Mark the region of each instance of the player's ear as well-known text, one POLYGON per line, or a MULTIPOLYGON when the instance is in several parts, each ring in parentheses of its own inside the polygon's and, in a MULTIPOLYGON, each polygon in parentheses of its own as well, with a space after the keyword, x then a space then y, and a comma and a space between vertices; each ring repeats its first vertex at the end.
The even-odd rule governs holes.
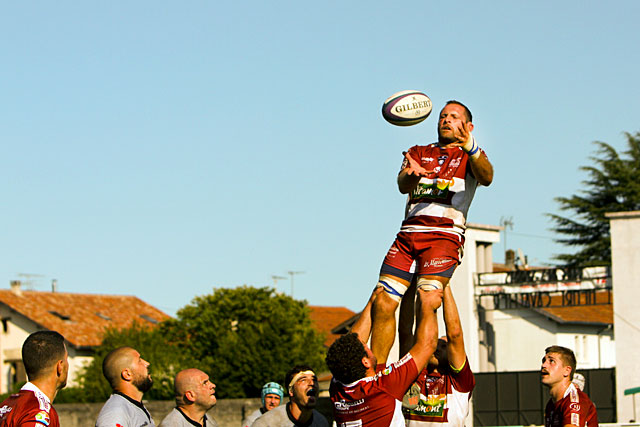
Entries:
POLYGON ((372 367, 372 363, 371 359, 367 357, 363 357, 361 361, 362 361, 362 363, 367 370, 372 367))
POLYGON ((63 360, 59 360, 56 364, 56 373, 58 377, 62 376, 62 375, 64 371, 64 362, 63 360))
POLYGON ((195 394, 190 390, 184 394, 185 398, 188 402, 195 402, 195 394))
POLYGON ((474 124, 471 122, 467 122, 467 125, 469 132, 473 131, 474 127, 474 124))
POLYGON ((122 370, 121 374, 121 378, 126 381, 131 381, 133 377, 131 370, 129 368, 125 368, 127 369, 122 370))

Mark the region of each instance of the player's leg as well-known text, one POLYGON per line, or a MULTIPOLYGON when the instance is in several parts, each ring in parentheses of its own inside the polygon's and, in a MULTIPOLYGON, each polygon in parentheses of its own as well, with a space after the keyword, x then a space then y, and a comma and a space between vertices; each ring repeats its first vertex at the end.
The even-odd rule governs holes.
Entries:
POLYGON ((409 281, 389 274, 380 275, 379 281, 377 286, 382 286, 385 291, 380 294, 376 299, 373 306, 372 317, 372 326, 371 349, 379 364, 385 364, 395 339, 396 324, 395 313, 397 308, 409 285, 409 281))
POLYGON ((416 250, 418 251, 416 272, 418 276, 417 283, 417 288, 426 291, 437 289, 443 289, 448 285, 453 274, 461 258, 462 243, 455 238, 452 238, 436 235, 425 234, 416 239, 416 250))
POLYGON ((380 272, 379 280, 376 286, 383 287, 384 291, 375 300, 372 312, 372 326, 371 349, 379 364, 385 363, 395 339, 396 327, 395 312, 410 283, 413 273, 413 261, 409 253, 409 246, 400 232, 386 256, 380 272))
POLYGON ((400 310, 398 322, 399 354, 401 359, 413 347, 415 340, 414 331, 416 287, 417 275, 414 275, 410 285, 400 303, 400 310))

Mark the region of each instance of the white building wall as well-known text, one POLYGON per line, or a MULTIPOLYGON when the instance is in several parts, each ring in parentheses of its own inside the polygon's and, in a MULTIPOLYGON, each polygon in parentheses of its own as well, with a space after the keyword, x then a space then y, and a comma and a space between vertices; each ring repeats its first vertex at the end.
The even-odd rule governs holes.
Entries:
MULTIPOLYGON (((614 327, 616 351, 616 394, 618 422, 626 422, 634 418, 640 412, 640 408, 634 408, 634 401, 633 396, 624 394, 624 390, 640 386, 640 365, 638 361, 640 350, 640 312, 638 305, 640 294, 640 211, 632 212, 611 213, 607 215, 610 221, 611 238, 614 320, 614 327)), ((637 394, 635 400, 639 400, 637 394)))
POLYGON ((512 310, 497 310, 493 312, 493 326, 495 333, 495 370, 499 372, 508 371, 536 370, 540 368, 540 363, 544 353, 544 349, 556 341, 556 324, 531 310, 520 309, 512 310))
MULTIPOLYGON (((0 319, 7 319, 7 329, 6 333, 0 324, 0 393, 9 393, 10 379, 12 368, 11 362, 22 359, 21 354, 22 345, 30 333, 43 329, 35 323, 4 305, 0 305, 0 319)), ((78 376, 83 366, 91 362, 93 358, 85 353, 87 352, 80 353, 67 344, 69 356, 68 358, 69 366, 68 386, 72 386, 77 385, 78 376)))

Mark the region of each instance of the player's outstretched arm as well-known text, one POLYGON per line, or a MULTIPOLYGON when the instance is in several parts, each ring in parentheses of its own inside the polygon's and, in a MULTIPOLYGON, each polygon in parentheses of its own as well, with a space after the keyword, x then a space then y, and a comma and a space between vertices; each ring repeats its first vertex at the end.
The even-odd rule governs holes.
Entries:
POLYGON ((362 342, 366 344, 368 342, 370 334, 371 334, 372 316, 371 314, 373 303, 379 294, 383 292, 383 287, 377 286, 372 293, 366 305, 360 315, 358 319, 352 327, 351 331, 357 334, 362 342))
POLYGON ((451 285, 444 288, 443 307, 443 314, 447 338, 447 352, 449 363, 454 370, 458 370, 462 368, 466 360, 466 355, 463 336, 463 332, 456 303, 451 290, 451 285))
POLYGON ((471 132, 473 128, 473 124, 469 122, 463 122, 461 128, 456 129, 455 136, 458 141, 448 145, 451 146, 460 146, 469 156, 471 169, 479 184, 486 186, 489 186, 493 180, 493 167, 482 150, 480 150, 471 132))
POLYGON ((432 290, 428 291, 418 290, 418 299, 417 303, 418 307, 417 316, 416 341, 410 352, 416 364, 418 371, 422 370, 437 347, 438 329, 436 311, 442 302, 443 294, 443 290, 432 290))
POLYGON ((408 152, 402 152, 406 160, 406 165, 400 172, 398 176, 398 186, 399 190, 402 194, 406 194, 410 192, 415 188, 422 177, 426 177, 431 171, 427 170, 421 166, 419 162, 414 159, 408 152))

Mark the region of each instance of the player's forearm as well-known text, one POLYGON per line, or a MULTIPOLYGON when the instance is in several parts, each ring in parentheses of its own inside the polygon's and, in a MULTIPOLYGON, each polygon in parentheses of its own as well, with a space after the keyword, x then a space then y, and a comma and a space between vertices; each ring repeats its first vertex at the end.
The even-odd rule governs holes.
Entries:
POLYGON ((376 288, 372 294, 366 305, 360 315, 358 319, 351 328, 351 332, 357 333, 360 339, 364 344, 368 341, 371 333, 372 319, 372 307, 377 295, 381 292, 381 288, 376 288))
POLYGON ((417 316, 416 341, 410 352, 416 364, 419 371, 426 365, 430 357, 435 351, 437 347, 438 327, 436 314, 436 310, 421 301, 420 309, 417 316))
POLYGON ((463 332, 457 306, 452 294, 451 287, 447 286, 444 291, 443 308, 443 317, 445 325, 447 338, 449 343, 463 340, 463 332))
POLYGON ((486 155, 479 147, 474 137, 469 133, 468 140, 460 147, 468 154, 471 169, 477 181, 482 185, 486 186, 490 185, 493 179, 493 168, 486 155))
POLYGON ((407 194, 414 190, 421 178, 419 177, 421 176, 411 175, 408 173, 408 169, 403 169, 399 174, 397 179, 399 191, 403 194, 407 194))
POLYGON ((486 156, 482 153, 476 158, 470 158, 470 163, 471 169, 479 184, 484 186, 488 186, 492 183, 494 174, 493 167, 486 156))

